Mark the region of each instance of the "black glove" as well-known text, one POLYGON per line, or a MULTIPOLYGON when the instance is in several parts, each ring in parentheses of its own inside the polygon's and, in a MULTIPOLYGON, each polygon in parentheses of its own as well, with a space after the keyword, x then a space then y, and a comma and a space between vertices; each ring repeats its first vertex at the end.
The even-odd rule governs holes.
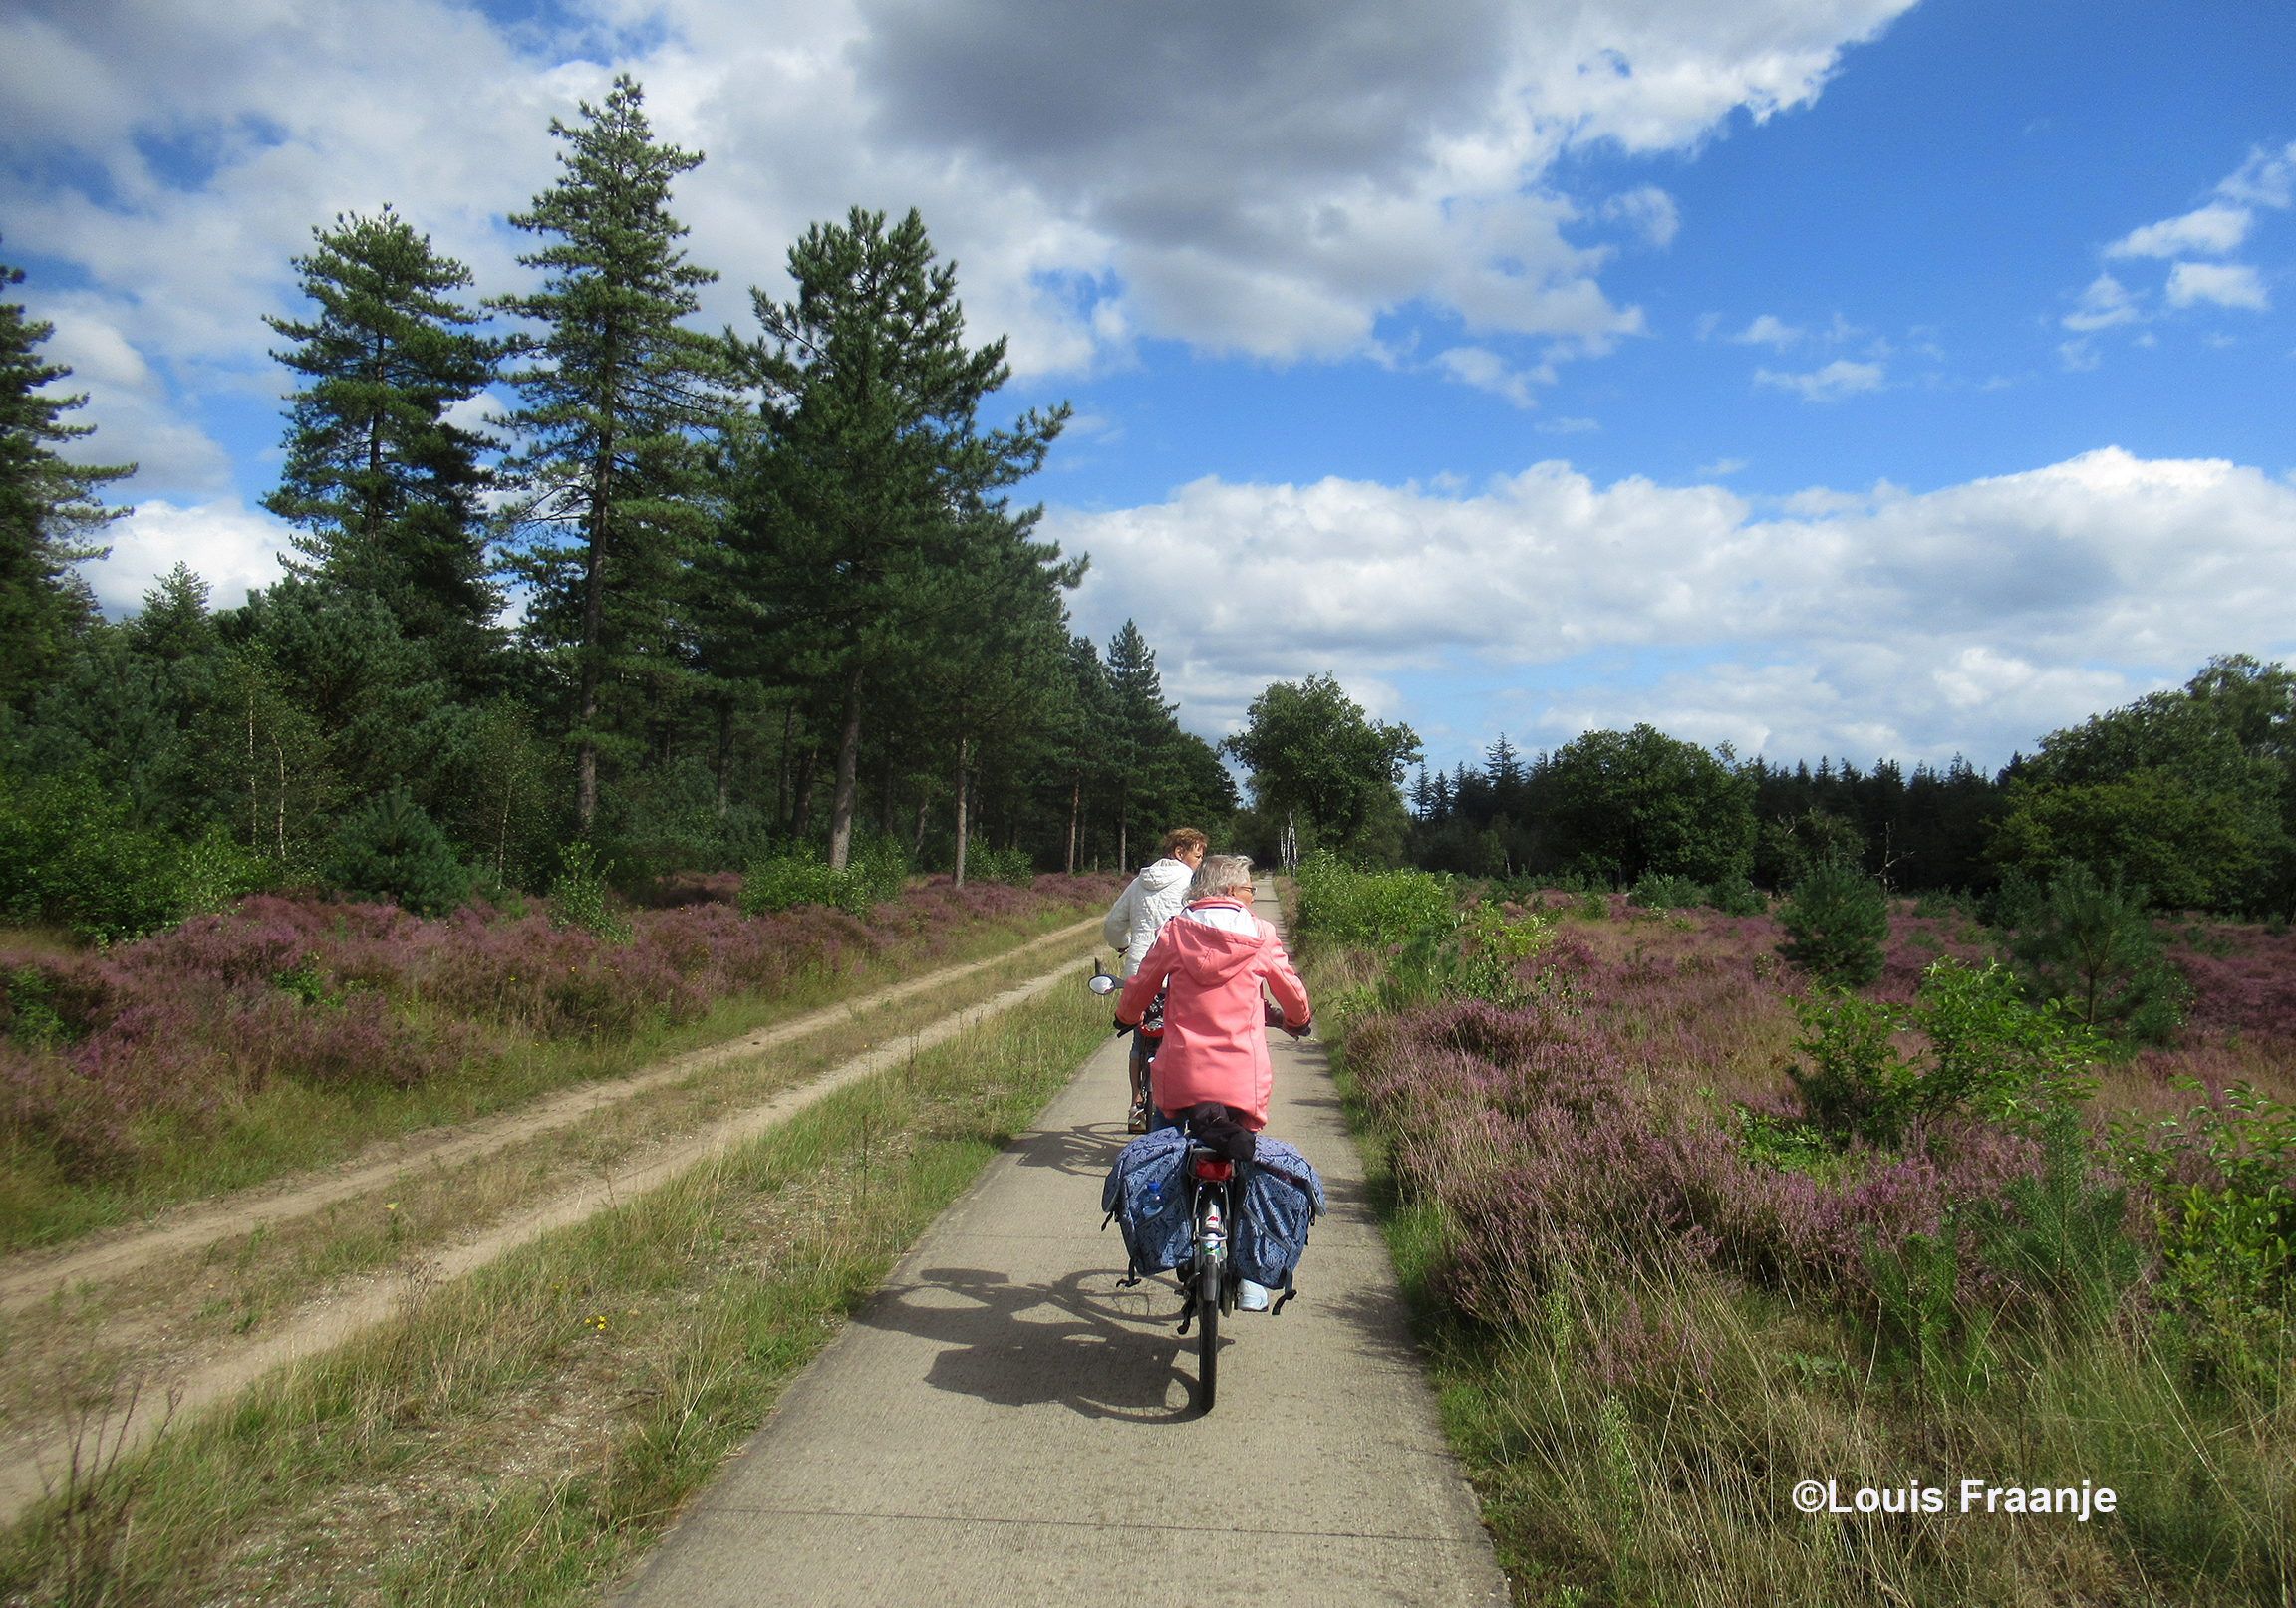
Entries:
POLYGON ((1312 1029, 1312 1024, 1311 1020, 1294 1027, 1288 1024, 1283 1024, 1283 1030, 1295 1041, 1301 1039, 1309 1034, 1312 1029))
POLYGON ((1138 1023, 1127 1023, 1119 1016, 1112 1019, 1115 1032, 1120 1035, 1135 1032, 1137 1029, 1138 1023))

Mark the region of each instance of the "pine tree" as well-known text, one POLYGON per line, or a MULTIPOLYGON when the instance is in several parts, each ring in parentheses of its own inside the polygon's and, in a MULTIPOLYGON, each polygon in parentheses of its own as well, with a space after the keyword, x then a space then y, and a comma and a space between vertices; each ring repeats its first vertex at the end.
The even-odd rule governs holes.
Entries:
POLYGON ((502 471, 522 493, 508 516, 520 535, 512 568, 535 589, 527 630, 537 644, 572 661, 577 823, 586 836, 596 816, 600 752, 634 746, 604 718, 609 693, 681 678, 691 644, 689 562, 714 529, 705 498, 704 438, 723 422, 729 404, 722 345, 677 323, 700 306, 696 289, 718 275, 688 262, 675 243, 688 232, 667 211, 671 182, 705 158, 656 140, 642 110, 641 87, 626 75, 617 78, 602 109, 582 102, 579 127, 551 122, 565 172, 512 225, 556 240, 520 261, 549 275, 540 293, 499 299, 490 306, 547 326, 547 334, 519 348, 543 361, 509 377, 526 402, 508 420, 523 436, 523 449, 502 471))
POLYGON ((1129 830, 1134 806, 1143 790, 1154 787, 1146 773, 1155 765, 1177 727, 1173 717, 1177 705, 1164 700, 1155 655, 1134 621, 1129 619, 1109 643, 1106 661, 1112 707, 1109 758, 1116 771, 1119 853, 1118 866, 1129 869, 1129 830))
MULTIPOLYGON (((102 506, 96 488, 135 473, 135 465, 91 466, 67 462, 54 450, 58 444, 87 437, 95 426, 60 423, 62 415, 85 404, 86 395, 49 395, 44 388, 71 374, 69 367, 42 362, 35 350, 53 335, 52 323, 29 321, 21 303, 0 303, 0 701, 20 706, 61 672, 75 637, 94 613, 93 595, 73 565, 109 553, 87 537, 133 510, 102 506)), ((24 271, 0 263, 0 287, 22 284, 24 271)))
POLYGON ((313 228, 316 250, 293 260, 304 294, 320 308, 314 322, 266 317, 272 329, 296 345, 272 357, 309 381, 293 401, 280 487, 262 501, 268 510, 304 529, 292 542, 306 560, 289 567, 379 596, 412 638, 481 630, 500 608, 500 593, 486 578, 481 500, 492 479, 478 458, 497 443, 445 420, 448 408, 481 393, 493 378, 502 345, 470 332, 485 319, 447 298, 471 282, 471 274, 386 206, 377 218, 338 215, 333 229, 313 228))
MULTIPOLYGON (((873 671, 919 654, 935 614, 948 605, 947 577, 964 569, 980 551, 1024 538, 1041 510, 1011 513, 998 492, 1035 472, 1068 415, 1067 406, 1023 415, 1009 430, 980 429, 978 407, 1008 377, 1003 340, 968 349, 954 263, 938 266, 923 221, 914 210, 888 231, 883 214, 853 208, 845 224, 815 224, 788 254, 797 298, 783 304, 751 291, 764 339, 740 350, 744 378, 764 393, 753 435, 744 443, 727 580, 748 600, 759 628, 780 633, 797 649, 793 668, 835 684, 841 701, 829 841, 829 864, 843 867, 849 849, 866 682, 873 671)), ((1056 547, 1027 544, 1043 585, 1073 585, 1082 564, 1061 564, 1056 547)))

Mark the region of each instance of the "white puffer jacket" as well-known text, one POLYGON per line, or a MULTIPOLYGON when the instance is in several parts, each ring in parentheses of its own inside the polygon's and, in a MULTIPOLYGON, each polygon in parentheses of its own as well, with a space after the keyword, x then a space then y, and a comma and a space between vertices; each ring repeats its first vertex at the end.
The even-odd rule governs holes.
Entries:
POLYGON ((1183 909, 1194 872, 1189 866, 1173 858, 1162 858, 1145 868, 1126 889, 1104 918, 1103 935, 1109 945, 1126 951, 1121 976, 1131 978, 1162 926, 1183 909))

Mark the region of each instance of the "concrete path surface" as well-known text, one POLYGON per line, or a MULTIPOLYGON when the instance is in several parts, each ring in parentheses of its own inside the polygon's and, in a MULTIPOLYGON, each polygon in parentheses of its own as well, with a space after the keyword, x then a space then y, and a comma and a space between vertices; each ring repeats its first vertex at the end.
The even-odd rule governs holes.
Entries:
POLYGON ((1125 1256, 1115 1229, 1100 1232, 1099 1189, 1124 1135, 1124 1041, 1114 1040, 920 1240, 860 1317, 789 1389, 774 1417, 700 1497, 618 1601, 622 1608, 756 1608, 760 1605, 1067 1605, 1114 1601, 1283 1604, 1505 1604, 1508 1596, 1472 1496, 1443 1441, 1319 1046, 1277 1036, 1273 1133, 1294 1142, 1322 1174, 1332 1211, 1316 1225, 1296 1279, 1301 1293, 1280 1317, 1239 1313, 1224 1321, 1219 1407, 1207 1416, 1195 1409, 1196 1335, 1175 1336, 1180 1297, 1168 1274, 1119 1290, 1125 1256))

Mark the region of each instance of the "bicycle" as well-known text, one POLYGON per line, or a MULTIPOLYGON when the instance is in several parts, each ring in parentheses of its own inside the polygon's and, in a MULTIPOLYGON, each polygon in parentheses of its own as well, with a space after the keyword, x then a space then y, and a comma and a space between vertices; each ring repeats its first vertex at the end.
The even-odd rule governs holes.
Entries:
POLYGON ((1221 1316, 1235 1312, 1241 1277, 1229 1254, 1239 1214, 1240 1195, 1236 1163, 1192 1139, 1180 1175, 1190 1192, 1191 1259, 1180 1271, 1185 1297, 1177 1332, 1185 1337, 1192 1321, 1198 1323, 1200 1412, 1208 1413, 1216 1406, 1221 1316))

